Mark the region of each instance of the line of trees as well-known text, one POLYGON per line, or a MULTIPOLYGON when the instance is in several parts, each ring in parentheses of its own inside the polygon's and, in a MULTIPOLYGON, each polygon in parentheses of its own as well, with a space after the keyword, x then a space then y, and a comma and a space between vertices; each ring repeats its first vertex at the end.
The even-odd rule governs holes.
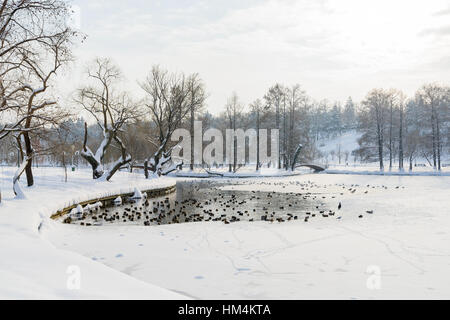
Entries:
POLYGON ((404 170, 404 160, 407 159, 409 163, 409 170, 413 170, 413 163, 416 158, 424 158, 435 169, 440 171, 442 167, 442 158, 443 152, 448 149, 450 141, 450 87, 437 84, 428 84, 422 86, 412 98, 408 99, 401 91, 393 89, 375 89, 369 92, 362 103, 362 108, 358 114, 359 122, 359 129, 362 133, 359 143, 360 147, 357 151, 358 156, 364 161, 372 161, 376 158, 379 163, 380 170, 385 170, 385 161, 389 160, 389 170, 393 169, 395 160, 397 160, 399 170, 404 170))
MULTIPOLYGON (((391 170, 397 161, 399 170, 404 170, 404 160, 408 161, 411 171, 415 159, 424 158, 437 170, 441 170, 444 156, 449 154, 450 140, 450 88, 439 84, 428 84, 421 87, 413 97, 408 98, 399 90, 374 89, 369 92, 364 100, 357 106, 350 97, 342 106, 339 102, 315 101, 297 84, 289 86, 276 83, 262 96, 247 105, 242 103, 237 93, 232 93, 223 107, 223 112, 215 116, 205 110, 206 86, 198 74, 172 73, 159 66, 153 66, 145 80, 139 82, 141 93, 140 100, 120 89, 123 79, 120 68, 107 58, 95 58, 86 70, 84 86, 75 90, 72 103, 68 105, 61 104, 53 89, 55 75, 73 60, 72 48, 85 37, 67 26, 71 12, 64 0, 3 0, 0 6, 0 157, 2 162, 17 162, 18 168, 12 179, 14 192, 19 198, 24 196, 18 182, 24 172, 29 187, 34 184, 32 165, 39 158, 51 163, 83 162, 91 167, 93 179, 110 180, 119 169, 128 166, 131 170, 136 162, 144 163, 146 177, 164 175, 180 168, 184 164, 171 156, 177 143, 170 140, 176 128, 187 128, 191 134, 191 155, 182 157, 190 160, 190 168, 194 169, 195 150, 194 145, 195 120, 202 120, 204 130, 217 127, 225 136, 226 129, 257 129, 257 144, 256 171, 265 165, 292 171, 299 162, 308 162, 325 156, 318 146, 321 142, 339 136, 351 130, 360 132, 359 147, 352 155, 364 162, 378 161, 380 169, 384 171, 386 160, 391 170), (260 163, 259 129, 279 129, 279 149, 267 151, 279 155, 278 163, 260 163), (88 119, 74 118, 81 109, 88 115, 88 119)), ((234 159, 228 159, 228 170, 233 173, 240 169, 237 163, 237 141, 232 139, 230 148, 234 149, 234 159)))

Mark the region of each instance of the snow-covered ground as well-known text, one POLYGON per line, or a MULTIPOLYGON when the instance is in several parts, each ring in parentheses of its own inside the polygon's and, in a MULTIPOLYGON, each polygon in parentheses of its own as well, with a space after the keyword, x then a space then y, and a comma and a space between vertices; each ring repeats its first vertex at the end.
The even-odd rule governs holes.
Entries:
MULTIPOLYGON (((246 179, 237 185, 226 187, 240 190, 290 192, 303 192, 298 183, 308 183, 308 192, 325 196, 324 202, 336 211, 336 216, 325 218, 319 215, 308 222, 301 220, 282 223, 256 222, 240 222, 227 225, 220 222, 206 222, 143 227, 133 226, 83 227, 72 225, 65 225, 48 219, 49 203, 60 202, 105 188, 103 184, 94 186, 86 176, 70 175, 68 184, 63 184, 60 175, 50 174, 45 177, 38 176, 39 188, 25 189, 28 200, 12 201, 7 199, 0 207, 0 297, 43 297, 72 298, 85 297, 168 298, 189 297, 205 299, 314 299, 341 299, 450 298, 450 283, 447 275, 450 265, 450 179, 444 176, 395 176, 332 174, 309 174, 292 177, 246 179), (66 290, 67 270, 68 265, 80 266, 81 290, 66 290), (342 202, 342 210, 337 210, 338 202, 342 202), (40 231, 36 231, 43 220, 40 231)), ((130 180, 138 184, 169 183, 169 180, 145 181, 138 177, 121 174, 107 189, 130 180)))
POLYGON ((197 298, 232 299, 263 299, 336 298, 340 299, 387 298, 450 298, 450 283, 446 280, 450 264, 450 180, 444 177, 394 177, 320 174, 289 178, 265 179, 264 184, 253 180, 234 188, 285 192, 300 191, 291 181, 310 181, 318 185, 315 192, 337 195, 335 199, 326 200, 336 208, 340 200, 343 206, 338 216, 326 218, 316 217, 306 223, 302 221, 283 223, 245 222, 228 225, 220 223, 194 223, 153 227, 108 227, 101 230, 94 228, 82 228, 70 225, 58 226, 47 233, 49 239, 60 248, 72 250, 139 279, 197 298), (379 270, 381 279, 379 289, 373 280, 379 270), (90 245, 104 240, 108 245, 90 245), (354 194, 350 191, 356 184, 360 185, 354 194), (373 210, 373 214, 365 213, 373 210))
POLYGON ((321 151, 326 154, 333 152, 338 153, 339 151, 343 154, 348 151, 351 155, 351 152, 359 148, 358 139, 363 135, 355 130, 351 130, 346 132, 341 135, 330 139, 322 139, 317 142, 318 148, 321 151))
POLYGON ((377 163, 369 163, 367 164, 356 164, 344 165, 332 164, 327 167, 326 172, 330 174, 349 174, 372 175, 398 175, 429 176, 450 176, 450 166, 445 166, 439 171, 430 166, 421 166, 413 167, 413 171, 409 171, 409 168, 405 163, 406 167, 403 171, 399 171, 398 167, 393 167, 391 171, 386 167, 384 171, 380 171, 379 164, 377 163))
POLYGON ((205 170, 201 168, 196 168, 193 170, 189 170, 189 168, 185 168, 174 173, 170 175, 174 177, 187 178, 202 178, 215 177, 236 178, 240 178, 283 177, 291 176, 311 172, 312 170, 308 168, 303 168, 297 169, 293 172, 289 170, 270 168, 265 167, 261 168, 257 171, 255 169, 255 165, 247 165, 238 169, 237 172, 229 172, 228 165, 220 168, 216 168, 209 170, 205 170))
MULTIPOLYGON (((120 172, 113 178, 114 182, 93 182, 88 171, 69 172, 68 182, 64 184, 62 168, 38 168, 34 170, 36 177, 36 186, 32 188, 24 188, 26 199, 14 200, 11 188, 11 181, 14 169, 10 168, 0 167, 0 184, 2 188, 3 201, 0 205, 0 299, 61 299, 65 298, 76 299, 95 299, 100 298, 113 299, 183 299, 183 296, 135 279, 126 274, 107 267, 70 250, 60 250, 45 238, 52 228, 59 230, 60 226, 50 221, 49 216, 71 203, 111 194, 133 191, 135 187, 143 189, 173 185, 174 181, 170 179, 146 180, 139 176, 120 172)), ((106 239, 99 239, 99 243, 105 244, 106 239)))

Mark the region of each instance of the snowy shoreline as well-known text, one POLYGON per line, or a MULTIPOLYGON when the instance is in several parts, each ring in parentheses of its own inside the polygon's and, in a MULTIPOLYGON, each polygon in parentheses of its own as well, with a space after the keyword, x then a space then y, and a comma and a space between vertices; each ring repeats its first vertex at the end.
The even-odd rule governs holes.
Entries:
POLYGON ((131 197, 137 193, 142 197, 144 193, 146 198, 151 199, 155 197, 159 197, 176 191, 176 184, 169 184, 166 186, 160 187, 155 187, 153 186, 150 188, 139 189, 135 187, 132 192, 127 192, 115 193, 106 196, 104 195, 97 197, 91 198, 87 200, 82 201, 73 203, 70 206, 60 209, 55 213, 51 215, 51 218, 54 219, 62 216, 68 213, 79 205, 83 207, 87 205, 91 205, 95 204, 99 202, 110 201, 118 198, 131 197))
POLYGON ((50 233, 55 232, 61 227, 61 223, 49 219, 52 214, 65 207, 94 198, 123 193, 133 192, 135 188, 146 189, 170 187, 176 184, 175 179, 167 178, 145 180, 142 176, 128 173, 118 173, 112 182, 93 181, 88 170, 74 173, 70 172, 67 184, 62 178, 60 168, 35 168, 36 186, 31 188, 24 188, 26 199, 14 199, 10 186, 10 176, 14 169, 2 167, 0 171, 0 182, 3 193, 3 199, 0 205, 0 282, 0 298, 5 299, 172 299, 186 299, 186 296, 141 281, 85 257, 72 251, 58 249, 46 239, 50 233), (70 288, 69 282, 78 274, 71 274, 73 270, 78 270, 81 280, 79 289, 70 288))
POLYGON ((324 174, 332 174, 355 175, 367 175, 390 176, 441 176, 445 177, 446 176, 450 176, 450 172, 424 171, 409 172, 407 171, 402 172, 396 171, 364 171, 342 170, 325 170, 324 174))

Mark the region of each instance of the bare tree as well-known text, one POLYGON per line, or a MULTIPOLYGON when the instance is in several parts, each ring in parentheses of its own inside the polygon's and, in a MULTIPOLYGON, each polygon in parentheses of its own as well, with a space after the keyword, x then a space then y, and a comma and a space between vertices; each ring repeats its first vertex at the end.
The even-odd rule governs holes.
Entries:
MULTIPOLYGON (((231 96, 228 100, 226 106, 226 115, 228 119, 229 123, 229 128, 235 132, 237 128, 237 118, 243 109, 243 105, 239 102, 239 98, 236 92, 233 92, 231 96)), ((227 146, 230 148, 227 150, 231 150, 231 147, 233 148, 233 159, 228 159, 229 163, 229 172, 236 172, 237 168, 237 143, 236 138, 233 134, 231 141, 230 139, 231 146, 227 146)))
POLYGON ((196 74, 188 76, 181 74, 172 74, 158 66, 154 66, 146 80, 140 84, 141 88, 146 92, 147 96, 145 104, 149 112, 153 123, 157 129, 158 135, 158 141, 149 141, 155 145, 157 150, 146 162, 146 176, 148 176, 147 170, 159 175, 165 175, 181 167, 182 163, 174 164, 171 156, 174 146, 170 146, 170 139, 173 133, 187 117, 192 112, 203 105, 205 97, 204 87, 202 82, 196 74))
POLYGON ((407 158, 409 162, 409 171, 411 172, 413 169, 413 160, 416 158, 420 144, 422 139, 421 134, 421 129, 420 125, 421 119, 419 110, 418 106, 415 101, 411 101, 407 104, 406 108, 404 120, 405 136, 405 153, 407 158))
POLYGON ((256 159, 257 157, 256 164, 256 171, 258 171, 259 170, 261 165, 260 160, 260 120, 261 112, 265 110, 264 109, 263 105, 260 99, 256 99, 250 106, 250 107, 255 114, 256 130, 256 146, 257 150, 256 159))
POLYGON ((193 74, 190 79, 188 85, 188 89, 190 92, 189 96, 190 120, 191 149, 190 160, 190 170, 194 169, 195 156, 194 158, 195 150, 194 128, 195 118, 196 114, 201 111, 204 106, 204 104, 206 97, 204 86, 198 74, 193 74))
POLYGON ((441 123, 444 113, 442 112, 447 105, 449 88, 434 83, 432 84, 428 84, 421 87, 416 94, 416 97, 419 102, 427 111, 430 119, 431 135, 432 144, 433 164, 434 169, 441 170, 441 152, 442 148, 441 127, 441 123))
MULTIPOLYGON (((0 114, 17 114, 17 109, 23 108, 23 95, 32 95, 34 89, 38 91, 33 96, 41 95, 48 87, 49 78, 53 76, 61 65, 67 59, 71 42, 78 34, 66 26, 66 20, 71 13, 66 2, 57 0, 46 0, 38 1, 28 0, 12 1, 4 0, 0 6, 0 114), (34 80, 45 84, 44 90, 31 87, 34 80), (46 64, 55 65, 59 67, 45 72, 46 64)), ((22 114, 9 124, 0 127, 0 140, 11 133, 23 131, 23 123, 29 118, 22 114)))
POLYGON ((283 135, 282 146, 283 166, 287 171, 288 165, 288 160, 287 141, 287 108, 286 99, 286 90, 283 96, 283 135))
POLYGON ((398 123, 399 133, 398 140, 399 146, 398 150, 399 154, 398 153, 399 163, 399 170, 402 171, 404 170, 404 143, 405 137, 404 139, 405 125, 404 121, 405 115, 405 108, 407 101, 407 99, 405 95, 400 91, 396 90, 394 91, 395 99, 395 103, 399 113, 399 119, 398 123))
POLYGON ((385 170, 384 169, 384 154, 383 150, 384 146, 385 126, 386 114, 387 94, 385 90, 381 89, 374 89, 369 92, 362 104, 366 109, 369 116, 368 118, 375 120, 368 123, 369 130, 374 125, 378 152, 378 159, 381 171, 385 170))
POLYGON ((120 137, 120 133, 123 126, 128 122, 135 119, 139 116, 138 106, 130 99, 126 93, 122 92, 117 93, 115 85, 121 78, 121 73, 118 67, 113 64, 108 58, 98 58, 88 67, 87 74, 89 79, 93 81, 93 84, 78 90, 75 101, 91 114, 103 132, 103 140, 94 153, 87 145, 88 139, 88 127, 86 122, 83 146, 80 155, 91 165, 94 179, 104 177, 109 181, 121 166, 131 162, 131 157, 127 152, 125 145, 120 137), (112 167, 105 176, 105 171, 103 167, 103 160, 108 149, 114 143, 119 147, 121 152, 120 158, 116 160, 112 167))
POLYGON ((394 102, 395 97, 392 92, 387 92, 386 97, 386 103, 388 108, 389 116, 389 128, 388 132, 389 136, 388 135, 389 141, 388 140, 389 161, 389 168, 390 172, 392 169, 393 163, 393 159, 394 145, 393 147, 394 140, 393 142, 394 134, 394 121, 395 101, 394 102))
MULTIPOLYGON (((280 123, 281 115, 280 117, 281 109, 281 105, 285 98, 286 91, 284 87, 280 84, 276 84, 268 90, 267 94, 264 97, 267 105, 271 108, 275 109, 275 123, 276 129, 280 130, 280 123)), ((280 155, 281 151, 281 145, 279 145, 278 155, 278 169, 282 168, 281 167, 281 159, 280 155)))
POLYGON ((46 94, 50 85, 50 81, 63 64, 71 60, 70 49, 74 37, 78 34, 66 26, 66 21, 70 13, 67 2, 56 0, 50 0, 34 1, 30 0, 10 1, 5 0, 0 5, 0 119, 5 115, 11 119, 8 123, 0 126, 0 141, 12 133, 20 143, 23 161, 15 175, 13 181, 14 190, 17 196, 20 191, 17 183, 22 173, 26 172, 28 186, 32 186, 34 182, 31 165, 34 154, 31 135, 47 125, 58 121, 58 113, 54 112, 57 106, 55 99, 46 94))
POLYGON ((296 84, 287 90, 287 95, 289 99, 288 103, 289 107, 289 128, 287 148, 285 149, 286 157, 286 163, 287 161, 286 169, 296 166, 293 164, 295 155, 299 149, 298 142, 296 147, 294 141, 296 137, 296 133, 294 131, 297 118, 297 114, 301 104, 306 102, 305 92, 301 89, 300 85, 296 84))

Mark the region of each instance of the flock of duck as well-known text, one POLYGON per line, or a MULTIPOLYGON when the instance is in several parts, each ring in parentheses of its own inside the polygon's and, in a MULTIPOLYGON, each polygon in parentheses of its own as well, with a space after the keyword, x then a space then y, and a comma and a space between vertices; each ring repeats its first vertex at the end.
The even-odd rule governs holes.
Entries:
MULTIPOLYGON (((361 194, 367 194, 371 189, 380 188, 386 189, 386 186, 332 185, 318 185, 310 181, 266 182, 265 181, 234 183, 231 188, 239 184, 245 184, 248 191, 238 191, 220 188, 226 184, 220 185, 216 182, 204 181, 200 183, 185 182, 178 189, 177 194, 155 199, 129 200, 129 203, 90 206, 80 209, 78 213, 70 215, 64 219, 64 223, 74 223, 86 226, 96 226, 114 223, 146 225, 144 226, 191 222, 197 222, 220 221, 226 224, 242 221, 262 221, 283 223, 287 221, 302 220, 306 222, 316 217, 341 219, 342 202, 335 198, 346 193, 354 194, 361 189, 361 194), (288 188, 294 186, 295 192, 262 191, 262 189, 288 188), (326 203, 327 198, 336 199, 330 202, 337 203, 336 207, 330 209, 326 203), (326 189, 334 188, 328 192, 315 193, 319 188, 326 189)), ((374 214, 373 210, 366 210, 366 214, 374 214)), ((358 218, 363 218, 364 214, 360 214, 358 218)))

